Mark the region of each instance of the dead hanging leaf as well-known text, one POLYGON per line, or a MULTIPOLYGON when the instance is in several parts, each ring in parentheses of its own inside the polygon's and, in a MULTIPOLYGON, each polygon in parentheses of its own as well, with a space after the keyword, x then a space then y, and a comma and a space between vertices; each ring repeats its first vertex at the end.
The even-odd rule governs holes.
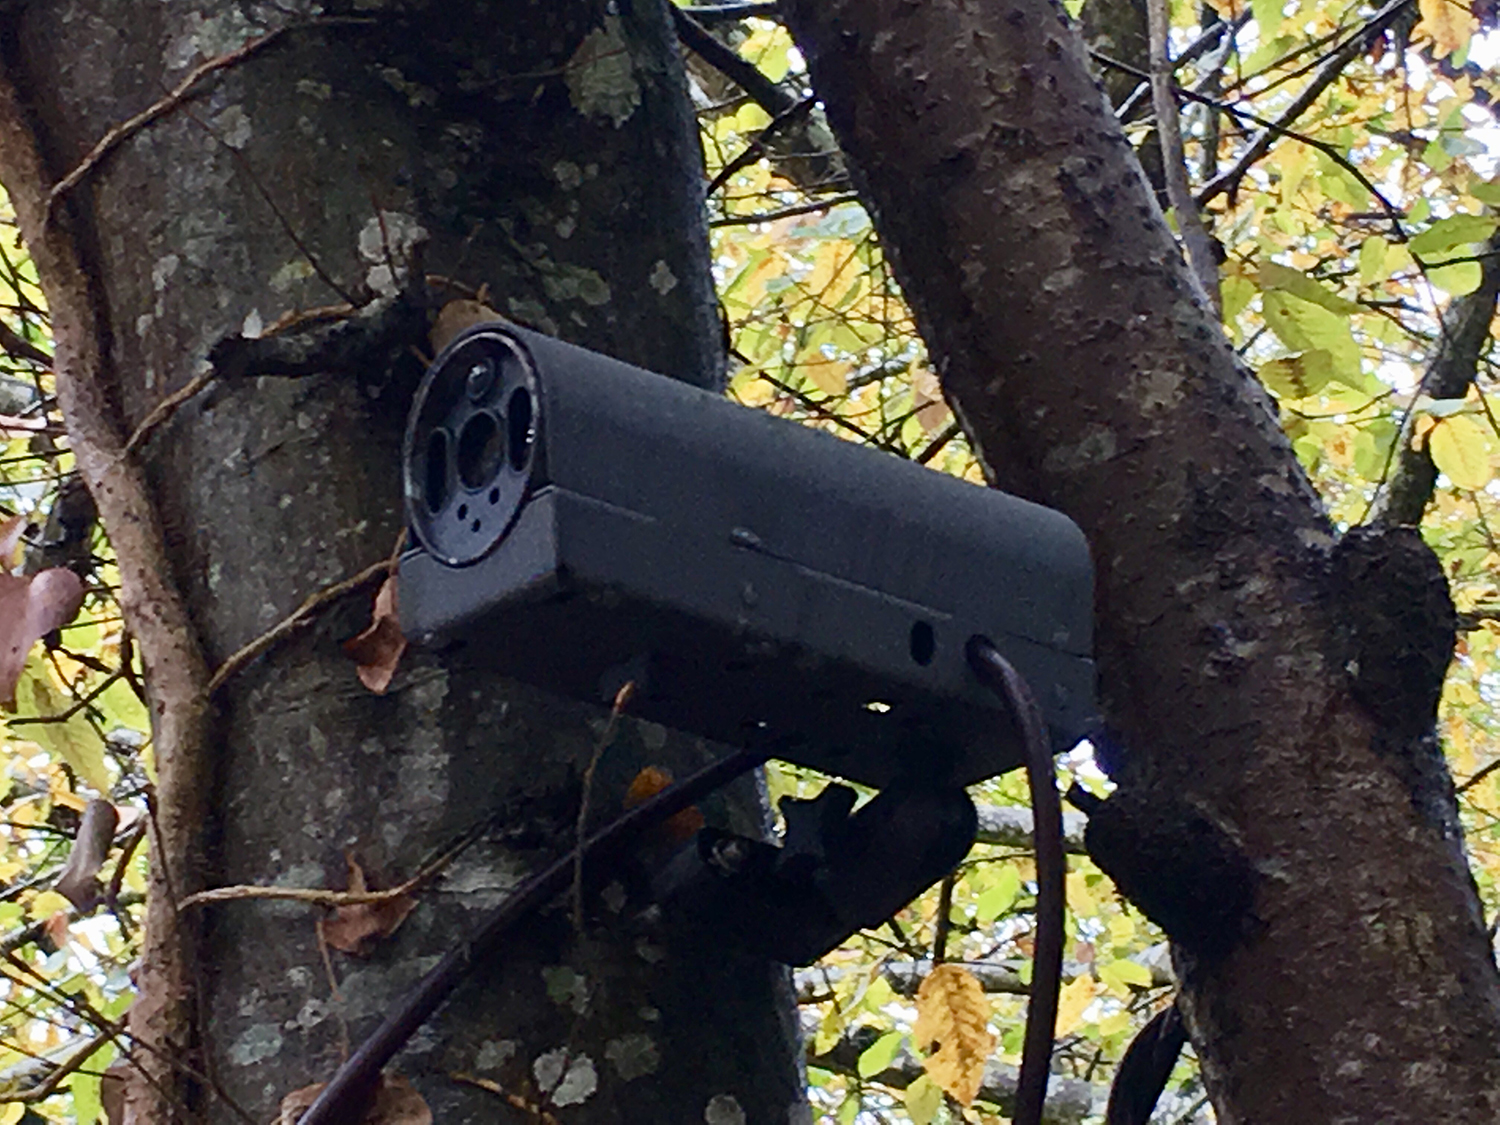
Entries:
POLYGON ((440 353, 456 336, 466 329, 478 324, 504 320, 500 313, 479 300, 467 299, 456 299, 445 304, 439 312, 429 333, 429 341, 434 354, 440 353))
POLYGON ((109 801, 95 799, 89 801, 84 811, 77 834, 65 865, 53 887, 79 910, 90 908, 98 899, 101 891, 97 876, 107 857, 119 822, 118 812, 109 801))
POLYGON ((917 368, 913 378, 913 403, 918 421, 925 433, 932 435, 948 423, 951 417, 951 412, 944 398, 938 377, 929 367, 917 368))
MULTIPOLYGON (((338 907, 330 918, 322 920, 319 924, 323 940, 331 947, 345 953, 361 956, 367 955, 376 943, 392 934, 416 906, 416 900, 408 895, 398 895, 381 901, 338 907)), ((347 858, 349 872, 348 891, 364 894, 370 890, 362 868, 352 856, 347 858)))
MULTIPOLYGON (((665 789, 673 782, 671 771, 655 766, 647 766, 636 775, 627 789, 623 803, 626 809, 632 808, 665 789)), ((655 831, 675 843, 686 842, 705 826, 705 819, 696 806, 691 806, 665 820, 655 831)))
POLYGON ((26 524, 25 516, 16 515, 0 523, 0 707, 14 711, 16 687, 32 646, 42 637, 72 620, 81 608, 84 590, 82 580, 67 568, 51 568, 26 577, 9 572, 26 524))
MULTIPOLYGON (((395 1075, 383 1075, 371 1108, 357 1125, 431 1125, 434 1117, 426 1102, 407 1079, 395 1075)), ((283 1098, 277 1125, 294 1125, 316 1100, 326 1084, 320 1083, 293 1091, 283 1098)))
POLYGON ((990 1005, 981 985, 969 970, 953 964, 939 964, 922 982, 917 995, 917 1018, 913 1026, 913 1042, 928 1055, 922 1061, 928 1076, 964 1107, 970 1107, 979 1091, 986 1063, 995 1046, 995 1037, 989 1030, 990 1005))
POLYGON ((375 598, 371 625, 343 645, 344 652, 358 663, 357 673, 362 683, 375 694, 385 693, 408 643, 399 625, 396 575, 392 573, 383 583, 375 598))
POLYGON ((43 930, 55 949, 61 949, 67 944, 70 924, 69 914, 65 911, 57 911, 49 916, 43 923, 43 930))

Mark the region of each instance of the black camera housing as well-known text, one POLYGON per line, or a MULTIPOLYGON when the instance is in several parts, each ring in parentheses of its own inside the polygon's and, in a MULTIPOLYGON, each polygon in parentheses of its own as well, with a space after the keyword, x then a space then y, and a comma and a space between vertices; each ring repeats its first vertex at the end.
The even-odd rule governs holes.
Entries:
POLYGON ((405 502, 414 544, 399 564, 399 599, 402 630, 414 641, 468 646, 471 659, 554 692, 607 705, 626 682, 636 683, 631 713, 727 744, 767 746, 779 757, 876 787, 904 778, 962 786, 1022 764, 1020 743, 1001 720, 1000 705, 968 668, 963 646, 975 633, 987 636, 1037 691, 1056 751, 1072 746, 1093 727, 1092 570, 1084 536, 1062 513, 922 467, 508 323, 496 322, 465 331, 438 356, 417 392, 404 443, 405 502))

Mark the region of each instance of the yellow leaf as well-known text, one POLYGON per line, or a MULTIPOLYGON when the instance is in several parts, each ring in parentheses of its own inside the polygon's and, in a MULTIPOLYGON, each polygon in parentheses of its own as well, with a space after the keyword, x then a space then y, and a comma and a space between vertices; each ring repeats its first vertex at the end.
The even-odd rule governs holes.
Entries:
POLYGON ((1489 445, 1486 427, 1471 415, 1457 414, 1439 420, 1428 435, 1428 447, 1436 466, 1460 489, 1475 490, 1483 488, 1493 476, 1489 455, 1489 445))
POLYGON ((1150 970, 1136 962, 1123 958, 1098 967, 1099 979, 1112 991, 1123 998, 1129 999, 1133 995, 1130 986, 1149 987, 1152 980, 1150 970))
POLYGON ((1059 998, 1056 1031, 1056 1036, 1063 1036, 1076 1029, 1082 1021, 1083 1014, 1092 1002, 1095 994, 1095 982, 1089 974, 1083 974, 1061 988, 1059 998))
POLYGON ((1067 873, 1065 881, 1067 905, 1075 915, 1090 916, 1098 914, 1098 906, 1087 885, 1085 872, 1076 871, 1067 873))
POLYGON ((1438 57, 1445 57, 1466 47, 1478 24, 1472 12, 1470 0, 1418 0, 1421 19, 1414 33, 1418 38, 1424 34, 1431 39, 1438 57))
POLYGON ((987 1026, 991 1012, 989 1001, 977 979, 967 970, 958 965, 940 964, 923 980, 916 997, 917 1017, 912 1030, 913 1042, 929 1055, 922 1062, 928 1076, 964 1107, 971 1105, 979 1090, 986 1062, 995 1046, 995 1038, 987 1026))
POLYGON ((805 370, 810 380, 824 393, 834 396, 841 396, 847 393, 848 387, 847 379, 851 366, 847 361, 831 360, 819 356, 806 363, 805 370))
POLYGON ((72 903, 58 892, 49 890, 37 894, 28 905, 28 913, 32 919, 38 920, 48 918, 58 913, 66 913, 72 909, 72 903))

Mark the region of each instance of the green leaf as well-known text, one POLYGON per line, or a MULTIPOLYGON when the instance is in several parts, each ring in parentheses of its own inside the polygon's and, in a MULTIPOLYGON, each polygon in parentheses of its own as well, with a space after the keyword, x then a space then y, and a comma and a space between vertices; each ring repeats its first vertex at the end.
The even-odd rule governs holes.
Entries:
POLYGON ((1283 0, 1252 0, 1252 13, 1261 32, 1261 39, 1268 39, 1276 34, 1282 22, 1284 6, 1283 0))
POLYGON ((924 1074, 909 1084, 903 1094, 903 1101, 909 1117, 913 1125, 930 1125, 936 1116, 943 1103, 943 1089, 924 1074))
POLYGON ((1321 348, 1270 361, 1260 367, 1258 375, 1263 385, 1279 400, 1297 400, 1309 397, 1323 390, 1333 378, 1334 373, 1331 353, 1321 348))
POLYGON ((1377 235, 1373 235, 1366 238, 1361 245, 1359 255, 1359 275, 1361 283, 1368 286, 1389 277, 1389 271, 1385 267, 1389 243, 1383 238, 1377 235))
POLYGON ((1122 958, 1097 967, 1097 976, 1105 984, 1120 994, 1128 994, 1131 986, 1145 988, 1151 986, 1152 978, 1150 970, 1137 962, 1122 958))
POLYGON ((1221 281, 1221 300, 1223 308, 1223 319, 1229 323, 1247 307, 1257 291, 1255 285, 1247 278, 1237 275, 1228 275, 1221 281))
POLYGON ((1459 489, 1480 490, 1491 480, 1493 473, 1489 456, 1488 429, 1471 415, 1459 414, 1440 419, 1426 437, 1435 466, 1459 489))
POLYGON ((96 1125, 103 1111, 100 1092, 101 1079, 98 1074, 75 1073, 70 1080, 69 1087, 72 1095, 74 1118, 78 1125, 96 1125))
POLYGON ((1367 481, 1382 480, 1389 462, 1391 446, 1398 432, 1397 427, 1388 419, 1380 418, 1360 428, 1355 437, 1353 458, 1355 470, 1367 481))
POLYGON ((1020 890, 1021 884, 1020 873, 1014 865, 1008 865, 1000 870, 995 885, 982 892, 976 902, 976 921, 982 925, 991 923, 1008 909, 1015 900, 1020 890))
MULTIPOLYGON (((55 758, 65 762, 81 780, 103 795, 109 794, 112 782, 105 763, 103 743, 80 712, 65 721, 31 724, 23 728, 24 737, 40 746, 55 758)), ((22 683, 25 696, 38 716, 58 715, 67 710, 70 701, 53 686, 45 669, 33 661, 28 665, 22 683)))
POLYGON ((1418 256, 1428 258, 1489 238, 1500 222, 1495 217, 1461 214, 1440 220, 1409 241, 1409 251, 1418 256))
POLYGON ((1500 206, 1500 180, 1491 180, 1475 183, 1469 189, 1469 193, 1478 201, 1490 206, 1500 206))
POLYGON ((1262 290, 1279 290, 1287 292, 1300 299, 1346 316, 1363 311, 1362 306, 1336 295, 1304 272, 1269 261, 1264 261, 1259 265, 1258 277, 1262 290))
POLYGON ((1471 293, 1478 288, 1482 280, 1482 271, 1479 262, 1467 261, 1446 265, 1434 265, 1429 267, 1426 276, 1433 286, 1455 297, 1471 293))
POLYGON ((1317 176, 1319 185, 1328 197, 1342 201, 1358 211, 1369 207, 1371 199, 1368 189, 1343 165, 1334 160, 1325 152, 1320 150, 1316 152, 1317 176))
POLYGON ((1331 377, 1352 386, 1361 386, 1360 353, 1352 335, 1348 318, 1280 290, 1274 290, 1262 296, 1262 311, 1268 325, 1289 349, 1299 352, 1326 351, 1332 364, 1331 377))
POLYGON ((885 1070, 891 1065, 905 1038, 904 1034, 898 1031, 892 1031, 883 1035, 860 1055, 857 1062, 857 1072, 861 1078, 869 1078, 885 1070))

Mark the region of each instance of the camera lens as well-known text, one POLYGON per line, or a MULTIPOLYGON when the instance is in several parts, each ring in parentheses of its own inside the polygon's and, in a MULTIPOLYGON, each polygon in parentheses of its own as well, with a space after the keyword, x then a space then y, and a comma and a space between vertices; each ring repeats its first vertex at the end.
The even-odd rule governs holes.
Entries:
POLYGON ((486 487, 497 473, 504 459, 505 445, 504 434, 495 417, 487 412, 478 412, 471 416, 464 424, 459 434, 456 459, 459 478, 465 488, 475 490, 486 487))

